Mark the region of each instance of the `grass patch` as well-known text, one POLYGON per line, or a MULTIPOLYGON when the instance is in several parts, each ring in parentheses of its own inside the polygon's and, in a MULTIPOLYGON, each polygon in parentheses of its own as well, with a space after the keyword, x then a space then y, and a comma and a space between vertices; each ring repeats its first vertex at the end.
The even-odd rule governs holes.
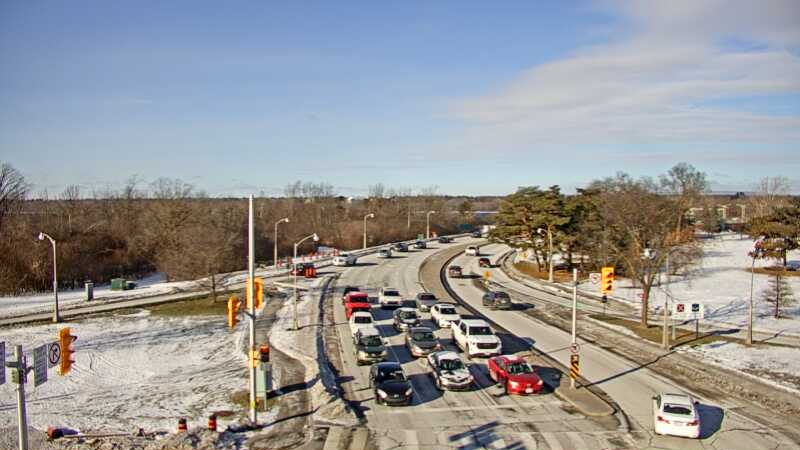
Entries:
MULTIPOLYGON (((661 344, 663 330, 662 326, 649 326, 646 328, 641 327, 640 322, 597 314, 593 314, 589 316, 596 320, 625 328, 634 333, 641 338, 656 344, 661 344)), ((685 345, 695 346, 713 343, 719 341, 742 343, 743 341, 740 339, 722 335, 706 333, 701 332, 698 338, 693 330, 691 330, 676 328, 676 339, 671 339, 671 329, 667 331, 670 335, 670 344, 673 348, 685 345)))
MULTIPOLYGON (((753 269, 754 273, 762 275, 769 275, 771 276, 780 275, 784 277, 800 277, 800 271, 792 271, 784 270, 783 267, 769 267, 765 268, 757 268, 753 269)), ((749 273, 750 269, 745 270, 749 273)))
POLYGON ((217 301, 212 303, 209 297, 198 298, 198 299, 169 303, 148 308, 152 315, 169 317, 192 316, 223 316, 227 314, 227 298, 218 297, 217 301))
MULTIPOLYGON (((231 402, 237 406, 241 406, 244 410, 249 411, 250 403, 249 390, 242 390, 236 391, 231 395, 231 402)), ((256 410, 262 412, 266 411, 276 405, 276 399, 267 397, 266 403, 260 398, 255 399, 257 403, 256 410)))
MULTIPOLYGON (((538 266, 533 263, 525 261, 515 262, 514 266, 517 270, 531 277, 542 280, 549 280, 549 273, 546 271, 540 271, 538 266)), ((569 271, 559 270, 554 270, 554 281, 559 282, 571 282, 573 274, 569 271)))

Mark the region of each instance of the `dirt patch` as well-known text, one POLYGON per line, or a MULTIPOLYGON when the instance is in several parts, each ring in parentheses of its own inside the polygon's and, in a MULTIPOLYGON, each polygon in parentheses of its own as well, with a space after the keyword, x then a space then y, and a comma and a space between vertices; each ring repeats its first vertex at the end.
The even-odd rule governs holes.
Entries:
MULTIPOLYGON (((769 267, 765 268, 757 268, 753 269, 754 273, 762 275, 768 275, 773 276, 780 275, 784 277, 800 277, 800 271, 790 271, 786 270, 782 267, 769 267)), ((744 269, 749 273, 752 271, 749 269, 744 269)))
MULTIPOLYGON (((524 261, 520 261, 513 264, 516 269, 524 274, 536 279, 545 280, 549 279, 549 271, 540 271, 539 267, 534 263, 524 261)), ((554 270, 554 280, 557 282, 571 282, 573 276, 571 272, 566 270, 554 270)))

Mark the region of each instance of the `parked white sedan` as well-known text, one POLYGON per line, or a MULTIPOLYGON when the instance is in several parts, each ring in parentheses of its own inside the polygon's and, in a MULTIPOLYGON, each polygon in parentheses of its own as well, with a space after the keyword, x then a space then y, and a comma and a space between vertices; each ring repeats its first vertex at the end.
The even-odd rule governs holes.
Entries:
POLYGON ((699 438, 701 426, 699 414, 696 407, 698 402, 688 395, 682 394, 668 394, 666 393, 653 397, 654 425, 654 430, 656 434, 677 436, 691 438, 699 438))

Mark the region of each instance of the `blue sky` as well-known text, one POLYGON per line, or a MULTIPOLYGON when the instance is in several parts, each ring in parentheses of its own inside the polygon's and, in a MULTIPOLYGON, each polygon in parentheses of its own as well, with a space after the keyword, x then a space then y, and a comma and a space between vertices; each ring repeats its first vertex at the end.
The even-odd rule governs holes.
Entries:
POLYGON ((658 175, 683 160, 708 173, 717 189, 748 189, 763 176, 785 175, 800 187, 800 3, 779 0, 755 7, 753 2, 505 2, 500 6, 486 2, 297 2, 88 2, 47 1, 0 3, 0 160, 14 165, 40 190, 56 196, 66 185, 80 185, 84 193, 118 186, 134 174, 147 183, 159 177, 180 178, 213 195, 280 194, 289 181, 328 181, 343 195, 363 195, 371 183, 412 190, 433 186, 448 194, 505 194, 522 185, 563 185, 567 190, 621 170, 637 175, 658 175))

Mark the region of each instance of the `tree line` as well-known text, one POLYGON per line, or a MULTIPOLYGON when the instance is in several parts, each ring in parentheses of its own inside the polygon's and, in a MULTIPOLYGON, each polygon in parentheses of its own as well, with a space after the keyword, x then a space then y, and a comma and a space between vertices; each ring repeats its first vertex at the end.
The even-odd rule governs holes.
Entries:
MULTIPOLYGON (((119 276, 133 278, 159 272, 171 281, 208 277, 213 289, 217 275, 246 268, 247 200, 238 198, 211 198, 191 184, 177 179, 159 179, 147 184, 134 176, 120 189, 84 198, 78 186, 70 186, 55 198, 30 198, 32 188, 21 173, 7 163, 0 165, 0 294, 6 295, 49 290, 52 285, 52 250, 49 242, 36 240, 38 233, 44 231, 57 241, 60 288, 80 288, 87 279, 101 284, 119 276)), ((332 185, 322 182, 294 182, 285 187, 284 197, 273 198, 259 197, 254 200, 257 263, 272 264, 275 223, 289 217, 289 223, 280 223, 277 241, 280 259, 290 256, 295 242, 315 232, 321 239, 318 244, 343 249, 361 248, 364 216, 372 212, 376 216, 368 221, 368 246, 410 239, 426 231, 426 211, 436 211, 430 218, 432 231, 440 234, 457 232, 461 224, 476 224, 481 221, 472 214, 477 208, 495 209, 498 199, 489 197, 471 198, 437 195, 435 186, 416 192, 389 189, 379 185, 371 186, 369 198, 354 199, 338 195, 332 185)), ((298 251, 302 254, 312 253, 315 244, 307 241, 298 251)))
MULTIPOLYGON (((617 273, 634 280, 642 289, 641 326, 647 326, 650 294, 655 281, 668 262, 670 273, 680 273, 703 255, 696 232, 700 230, 719 231, 720 219, 714 199, 704 195, 709 187, 706 175, 687 163, 679 163, 657 179, 646 177, 636 179, 625 173, 593 181, 585 189, 578 189, 576 195, 563 195, 558 185, 543 189, 537 186, 522 187, 502 200, 494 231, 490 233, 491 240, 529 251, 541 271, 548 271, 551 263, 551 238, 553 242, 552 252, 561 255, 562 264, 569 268, 577 267, 584 273, 606 266, 615 267, 617 273), (714 214, 692 214, 693 209, 714 214)), ((787 249, 797 248, 800 237, 798 206, 800 199, 781 195, 768 196, 763 193, 754 198, 760 208, 753 208, 753 214, 761 214, 748 222, 751 235, 769 237, 774 248, 762 256, 782 257, 785 265, 787 249)))

